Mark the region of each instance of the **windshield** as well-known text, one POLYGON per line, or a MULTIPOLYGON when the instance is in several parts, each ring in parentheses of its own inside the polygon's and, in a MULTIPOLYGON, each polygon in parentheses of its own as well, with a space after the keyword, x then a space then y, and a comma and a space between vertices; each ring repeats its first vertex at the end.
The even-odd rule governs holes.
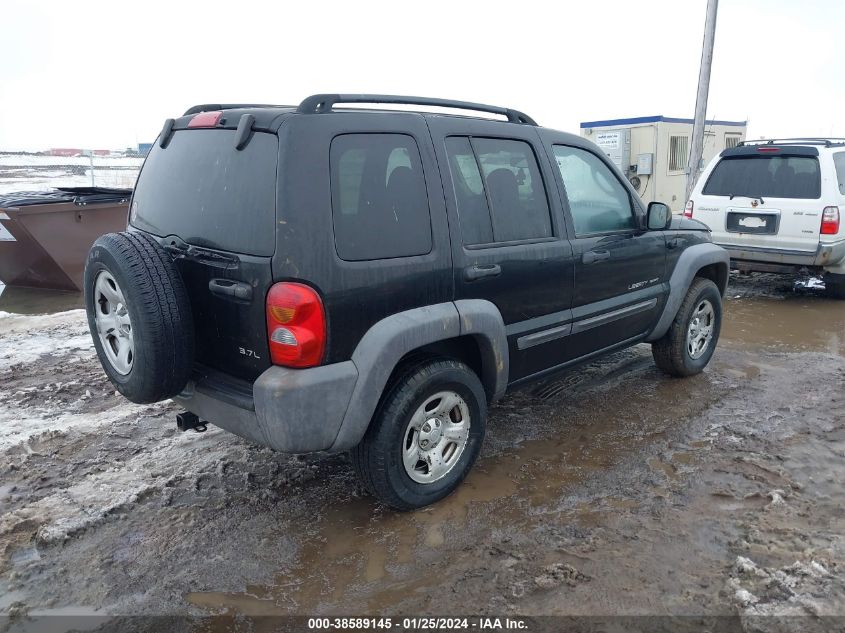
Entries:
POLYGON ((159 236, 177 235, 189 244, 239 253, 263 256, 272 255, 275 249, 275 199, 278 141, 275 135, 257 132, 243 150, 237 151, 234 146, 235 130, 187 130, 175 132, 166 148, 154 145, 140 174, 133 198, 130 220, 133 226, 159 236))
POLYGON ((717 165, 710 176, 703 190, 703 195, 815 199, 820 198, 821 190, 820 173, 818 159, 814 157, 798 156, 740 156, 723 158, 717 165))

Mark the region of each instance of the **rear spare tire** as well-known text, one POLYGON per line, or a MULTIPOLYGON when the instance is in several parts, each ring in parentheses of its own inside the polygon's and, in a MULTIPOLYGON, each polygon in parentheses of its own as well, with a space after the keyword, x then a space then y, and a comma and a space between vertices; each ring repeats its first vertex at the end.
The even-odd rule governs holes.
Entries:
POLYGON ((107 376, 119 392, 134 403, 152 403, 175 396, 184 388, 190 375, 194 356, 194 331, 189 299, 181 277, 169 255, 153 238, 144 233, 122 232, 106 234, 97 239, 89 252, 84 273, 84 295, 89 327, 99 359, 107 376))

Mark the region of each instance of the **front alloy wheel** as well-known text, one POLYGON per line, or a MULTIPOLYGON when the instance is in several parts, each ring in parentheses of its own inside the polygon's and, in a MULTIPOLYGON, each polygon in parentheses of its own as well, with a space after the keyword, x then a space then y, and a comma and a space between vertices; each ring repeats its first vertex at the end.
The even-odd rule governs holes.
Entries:
POLYGON ((686 339, 687 351, 692 359, 699 359, 707 350, 712 340, 715 321, 715 311, 710 301, 703 299, 696 307, 690 320, 686 339))
POLYGON ((667 374, 680 377, 690 376, 701 372, 711 359, 719 338, 722 314, 721 294, 715 283, 709 279, 696 277, 691 284, 683 301, 672 323, 664 336, 652 344, 652 352, 656 365, 667 374))

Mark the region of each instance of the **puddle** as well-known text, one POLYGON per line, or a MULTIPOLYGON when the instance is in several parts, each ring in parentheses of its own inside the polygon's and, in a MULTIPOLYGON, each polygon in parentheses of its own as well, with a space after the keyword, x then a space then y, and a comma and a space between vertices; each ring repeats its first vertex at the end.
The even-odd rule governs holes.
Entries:
POLYGON ((6 312, 16 314, 51 314, 84 307, 83 295, 79 293, 30 288, 11 287, 0 284, 0 312, 6 312))
POLYGON ((726 302, 721 337, 723 341, 737 342, 756 347, 773 347, 789 351, 821 351, 845 356, 845 302, 821 297, 793 295, 788 294, 782 299, 756 298, 730 299, 726 302))

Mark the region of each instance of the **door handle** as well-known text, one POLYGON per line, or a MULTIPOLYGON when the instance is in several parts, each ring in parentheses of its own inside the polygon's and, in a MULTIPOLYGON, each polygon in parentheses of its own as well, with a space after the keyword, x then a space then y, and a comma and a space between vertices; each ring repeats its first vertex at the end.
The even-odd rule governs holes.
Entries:
POLYGON ((251 301, 252 297, 252 286, 244 282, 240 282, 227 279, 215 278, 210 280, 208 286, 212 294, 228 298, 232 298, 244 301, 251 301))
POLYGON ((610 251, 603 250, 601 251, 591 251, 585 252, 582 256, 582 262, 585 264, 591 264, 610 259, 611 255, 610 251))
POLYGON ((472 281, 488 277, 494 277, 500 275, 502 271, 500 264, 493 264, 491 265, 476 265, 470 266, 464 269, 464 279, 467 281, 472 281))

